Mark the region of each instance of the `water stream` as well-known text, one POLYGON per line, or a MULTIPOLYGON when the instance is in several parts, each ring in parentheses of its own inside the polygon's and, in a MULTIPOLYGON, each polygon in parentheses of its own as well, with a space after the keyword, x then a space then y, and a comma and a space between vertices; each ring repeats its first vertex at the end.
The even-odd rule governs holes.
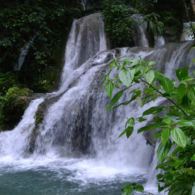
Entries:
MULTIPOLYGON (((157 68, 169 76, 173 76, 175 68, 182 67, 195 56, 195 52, 189 52, 193 42, 175 43, 168 44, 154 49, 146 47, 120 48, 108 50, 104 30, 104 24, 100 14, 93 14, 74 21, 72 27, 66 47, 64 68, 62 72, 60 85, 57 91, 45 95, 41 98, 32 101, 26 111, 21 121, 12 131, 0 133, 0 195, 96 195, 102 194, 107 195, 119 195, 122 187, 125 183, 132 182, 147 184, 147 190, 156 193, 156 187, 154 167, 156 163, 154 155, 154 148, 147 144, 146 138, 141 134, 137 134, 135 131, 130 139, 122 138, 118 138, 124 127, 125 122, 128 117, 135 117, 140 115, 143 111, 151 106, 158 105, 164 100, 160 99, 149 104, 140 109, 136 102, 132 102, 129 106, 120 108, 106 113, 105 108, 109 101, 103 89, 100 85, 105 75, 108 70, 109 64, 115 57, 128 57, 133 59, 140 56, 148 60, 156 61, 158 65, 157 68), (42 122, 36 129, 36 136, 34 142, 33 152, 29 152, 30 145, 32 140, 32 135, 35 129, 35 115, 38 108, 43 103, 45 104, 44 117, 42 122)), ((128 99, 128 93, 123 97, 128 99)), ((141 126, 137 123, 136 128, 141 126)))

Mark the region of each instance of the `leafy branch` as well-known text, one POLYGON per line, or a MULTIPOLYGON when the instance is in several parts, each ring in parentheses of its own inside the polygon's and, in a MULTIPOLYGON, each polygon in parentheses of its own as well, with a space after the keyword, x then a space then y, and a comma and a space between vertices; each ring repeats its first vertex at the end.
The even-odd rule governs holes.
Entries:
MULTIPOLYGON (((192 193, 195 179, 193 164, 194 162, 194 150, 195 146, 194 142, 195 122, 195 79, 188 74, 188 68, 179 69, 176 71, 177 81, 171 80, 163 75, 162 73, 154 69, 155 62, 148 62, 140 58, 132 60, 127 58, 115 59, 110 65, 110 70, 104 80, 106 92, 109 98, 112 98, 106 110, 114 109, 120 106, 128 106, 133 101, 137 100, 138 104, 142 106, 161 97, 165 98, 172 104, 166 105, 154 106, 142 112, 142 116, 130 116, 125 125, 125 130, 123 130, 119 137, 126 135, 128 139, 132 134, 135 128, 135 123, 140 123, 148 120, 144 117, 148 115, 153 115, 152 124, 147 124, 136 131, 139 133, 146 131, 152 131, 156 130, 154 136, 156 139, 160 138, 160 143, 157 152, 158 165, 155 169, 161 169, 163 172, 157 175, 159 183, 159 192, 165 189, 169 191, 169 195, 187 195, 192 193), (131 95, 131 99, 121 102, 121 97, 123 97, 125 91, 129 91, 131 95), (117 91, 113 97, 115 87, 117 91), (188 170, 182 172, 182 175, 179 170, 188 170), (144 87, 140 83, 146 83, 144 87), (111 77, 111 72, 115 73, 111 77), (189 180, 189 174, 192 178, 189 180), (136 88, 132 89, 135 84, 136 88)), ((130 195, 133 191, 138 189, 135 184, 126 184, 121 192, 126 195, 130 195)))

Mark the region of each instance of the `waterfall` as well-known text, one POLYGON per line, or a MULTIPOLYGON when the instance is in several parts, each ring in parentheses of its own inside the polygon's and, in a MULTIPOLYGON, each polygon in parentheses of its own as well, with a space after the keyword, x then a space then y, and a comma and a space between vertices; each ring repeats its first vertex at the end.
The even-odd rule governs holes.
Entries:
POLYGON ((155 48, 163 46, 166 44, 165 38, 162 36, 154 36, 154 43, 155 41, 154 47, 157 47, 155 48))
MULTIPOLYGON (((74 20, 66 46, 64 67, 62 72, 60 85, 58 90, 52 93, 48 93, 41 98, 32 101, 24 114, 23 118, 20 122, 12 131, 0 133, 0 168, 7 164, 13 167, 16 162, 20 164, 19 168, 32 169, 35 167, 44 167, 53 171, 60 172, 59 176, 63 178, 63 173, 68 170, 68 176, 66 180, 75 182, 82 181, 82 184, 91 183, 96 184, 101 181, 108 181, 111 183, 115 180, 117 181, 146 183, 146 181, 149 177, 149 183, 155 183, 155 173, 148 177, 156 163, 154 155, 154 148, 146 143, 146 138, 141 134, 137 134, 136 130, 145 124, 136 124, 135 130, 131 138, 126 140, 126 137, 118 138, 123 129, 127 118, 140 116, 142 112, 152 106, 161 104, 164 99, 159 99, 141 108, 137 105, 136 101, 125 107, 121 107, 106 113, 105 109, 109 102, 103 88, 100 88, 101 83, 106 74, 109 70, 109 64, 115 58, 127 57, 132 59, 140 57, 157 62, 157 69, 160 70, 168 76, 172 77, 176 68, 182 67, 195 56, 195 52, 190 50, 194 42, 172 43, 156 48, 148 48, 148 44, 145 32, 141 30, 141 47, 125 48, 119 48, 108 51, 104 29, 104 24, 100 14, 93 14, 80 19, 74 20), (41 104, 45 105, 43 121, 37 127, 35 123, 35 116, 38 108, 41 104), (34 142, 33 154, 29 153, 29 145, 31 141, 33 132, 36 128, 36 136, 34 142)), ((123 100, 128 99, 128 92, 123 98, 123 100)), ((139 86, 132 86, 135 88, 139 86)))
POLYGON ((18 125, 11 131, 4 132, 0 134, 0 156, 1 160, 11 159, 20 158, 24 155, 25 155, 28 150, 29 146, 29 139, 33 129, 34 129, 35 125, 35 117, 36 111, 38 107, 44 100, 43 98, 38 98, 40 99, 33 100, 30 104, 28 108, 26 110, 22 119, 18 125))
POLYGON ((24 63, 25 59, 28 54, 29 50, 32 45, 34 41, 36 36, 33 36, 33 37, 22 49, 18 59, 18 63, 15 65, 14 70, 16 71, 20 71, 24 63))
POLYGON ((86 11, 86 6, 87 0, 81 0, 81 4, 83 8, 84 11, 86 11))
POLYGON ((137 24, 137 30, 136 28, 137 34, 138 35, 134 37, 135 43, 136 46, 145 47, 149 47, 149 43, 147 37, 147 22, 145 21, 144 20, 142 15, 138 14, 134 14, 133 16, 132 14, 132 18, 136 20, 135 21, 139 24, 137 24))
MULTIPOLYGON (((16 152, 14 146, 14 136, 20 132, 21 136, 17 136, 18 138, 17 146, 20 148, 29 148, 30 138, 32 132, 35 127, 35 115, 37 111, 39 104, 47 100, 48 101, 52 98, 57 96, 65 91, 69 85, 81 76, 85 72, 87 67, 83 66, 79 67, 81 65, 91 57, 100 51, 107 49, 106 39, 104 31, 104 24, 100 14, 93 14, 74 21, 72 27, 66 47, 65 58, 65 62, 64 67, 61 78, 61 83, 59 89, 55 92, 44 95, 43 98, 32 101, 19 124, 10 132, 1 133, 0 138, 2 141, 0 148, 1 152, 6 155, 11 155, 16 156, 13 154, 24 156, 26 151, 28 154, 28 149, 20 152, 16 152), (26 142, 19 141, 24 139, 26 142), (5 146, 9 143, 9 147, 5 146), (14 148, 12 152, 10 148, 14 148), (24 130, 26 133, 22 133, 24 130), (7 139, 4 138, 7 137, 7 139)), ((31 42, 27 45, 29 46, 31 42)))
POLYGON ((74 75, 79 73, 78 72, 83 68, 79 67, 86 62, 89 58, 94 56, 97 52, 102 51, 107 49, 106 37, 104 31, 104 24, 100 14, 94 14, 87 16, 77 20, 74 20, 73 23, 72 28, 70 32, 68 41, 66 46, 65 59, 65 63, 62 74, 61 78, 60 91, 63 91, 72 81, 72 77, 74 80, 74 75))
MULTIPOLYGON (((183 30, 180 40, 183 41, 194 40, 193 34, 191 28, 191 22, 185 22, 187 23, 183 23, 183 30)), ((193 27, 195 24, 195 22, 192 22, 193 27)))
POLYGON ((157 173, 156 167, 158 162, 157 161, 157 150, 160 142, 157 142, 155 146, 154 155, 150 168, 150 171, 148 175, 148 181, 145 186, 146 187, 144 187, 146 191, 151 191, 157 193, 157 189, 156 187, 157 181, 156 177, 157 173))

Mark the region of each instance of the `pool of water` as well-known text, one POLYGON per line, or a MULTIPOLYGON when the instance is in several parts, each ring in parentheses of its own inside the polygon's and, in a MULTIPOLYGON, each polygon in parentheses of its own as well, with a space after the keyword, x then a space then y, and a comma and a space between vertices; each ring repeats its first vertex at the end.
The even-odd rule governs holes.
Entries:
MULTIPOLYGON (((35 161, 34 159, 29 159, 17 160, 13 161, 10 159, 0 159, 0 195, 120 195, 122 186, 127 183, 137 183, 144 184, 146 181, 146 176, 144 172, 132 168, 127 170, 125 169, 108 166, 103 163, 88 159, 68 159, 48 160, 40 159, 35 161)), ((147 194, 146 192, 141 194, 147 194)))

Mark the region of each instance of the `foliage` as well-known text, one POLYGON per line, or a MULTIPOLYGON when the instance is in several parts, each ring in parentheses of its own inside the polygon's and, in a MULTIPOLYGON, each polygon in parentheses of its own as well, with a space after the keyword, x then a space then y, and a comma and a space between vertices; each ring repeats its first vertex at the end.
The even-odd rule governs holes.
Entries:
MULTIPOLYGON (((128 138, 133 132, 135 123, 146 121, 149 115, 153 116, 152 122, 138 129, 138 133, 145 131, 152 131, 156 130, 155 137, 161 141, 157 151, 158 164, 157 169, 162 169, 161 173, 157 176, 159 183, 159 191, 168 190, 170 195, 191 195, 194 187, 195 179, 194 161, 195 159, 194 153, 195 149, 195 92, 195 77, 189 75, 187 67, 176 71, 177 80, 171 80, 158 71, 153 69, 155 62, 148 62, 139 58, 135 60, 125 59, 120 60, 116 59, 110 64, 110 70, 103 81, 106 85, 106 92, 111 99, 115 87, 118 90, 107 107, 107 111, 112 108, 116 108, 122 105, 127 105, 136 99, 141 107, 142 106, 150 102, 155 101, 160 98, 169 102, 166 106, 162 104, 158 106, 154 106, 144 111, 137 119, 132 116, 128 119, 124 130, 120 136, 125 134, 128 138), (120 102, 120 99, 125 92, 126 91, 131 94, 130 99, 124 102, 120 102), (112 77, 110 76, 113 69, 117 69, 117 74, 112 77), (137 85, 136 89, 131 90, 131 86, 135 84, 137 85), (142 87, 141 83, 144 83, 144 88, 142 87)), ((125 187, 127 194, 131 194, 132 190, 132 185, 125 187)))
POLYGON ((20 119, 20 118, 24 112, 28 104, 29 100, 28 101, 28 96, 32 93, 29 89, 25 88, 12 87, 11 89, 10 87, 5 96, 0 96, 0 126, 4 128, 13 128, 20 119))
POLYGON ((131 15, 136 12, 122 1, 118 1, 106 0, 104 1, 103 12, 104 18, 106 26, 106 32, 108 35, 110 39, 112 47, 130 46, 133 45, 133 36, 135 25, 135 21, 131 16, 131 15))
POLYGON ((132 6, 136 8, 134 9, 137 9, 139 13, 146 14, 153 12, 155 10, 155 6, 157 2, 157 0, 132 0, 131 3, 132 6))
POLYGON ((14 86, 14 84, 15 86, 17 82, 15 77, 12 73, 8 72, 4 73, 0 73, 0 95, 5 95, 5 94, 9 88, 14 86))
POLYGON ((80 16, 80 4, 79 0, 67 1, 69 0, 57 0, 53 1, 49 0, 48 1, 42 0, 36 1, 28 0, 6 1, 0 0, 1 5, 0 20, 0 27, 1 31, 0 36, 0 51, 1 55, 0 62, 0 125, 2 129, 12 128, 20 119, 28 102, 27 94, 22 94, 23 88, 29 88, 36 92, 47 92, 52 90, 55 86, 61 67, 61 61, 64 49, 64 44, 66 40, 73 18, 80 16), (31 43, 23 65, 21 71, 14 71, 17 64, 20 53, 29 43, 31 43))
POLYGON ((173 11, 166 11, 168 10, 161 12, 160 14, 161 20, 164 24, 164 34, 168 37, 173 41, 175 41, 179 40, 181 31, 182 31, 183 27, 182 19, 178 19, 178 17, 179 17, 177 13, 173 11))
POLYGON ((154 35, 162 35, 164 30, 164 26, 163 22, 160 21, 160 15, 156 13, 153 12, 153 13, 148 14, 144 16, 144 20, 148 22, 148 28, 150 33, 154 35))
POLYGON ((66 1, 57 0, 53 1, 49 0, 47 1, 41 0, 37 1, 27 0, 23 1, 19 0, 20 1, 2 1, 3 7, 0 13, 0 29, 2 29, 0 36, 0 51, 1 55, 0 64, 0 71, 2 72, 13 71, 14 67, 17 63, 19 55, 23 48, 31 41, 32 41, 29 52, 26 57, 21 71, 17 74, 19 82, 38 92, 42 92, 51 90, 56 79, 56 70, 60 68, 60 64, 58 62, 58 58, 61 58, 62 53, 63 53, 65 38, 68 33, 71 24, 74 17, 80 16, 79 6, 81 6, 77 0, 71 1, 64 0, 66 1), (50 77, 46 77, 45 74, 54 75, 50 77), (56 54, 57 52, 61 54, 56 54))
POLYGON ((136 191, 143 192, 144 189, 143 186, 139 185, 132 183, 134 184, 126 184, 122 189, 122 195, 127 195, 131 194, 134 190, 136 191))

